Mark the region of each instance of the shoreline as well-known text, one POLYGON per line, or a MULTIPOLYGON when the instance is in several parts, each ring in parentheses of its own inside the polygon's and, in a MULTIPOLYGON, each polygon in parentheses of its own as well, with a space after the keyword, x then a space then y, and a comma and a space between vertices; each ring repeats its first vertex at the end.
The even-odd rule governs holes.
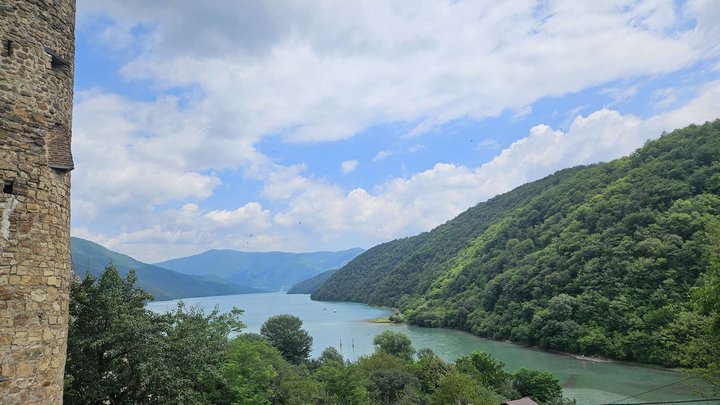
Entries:
POLYGON ((412 326, 402 321, 395 321, 390 319, 390 316, 385 316, 387 317, 383 317, 367 319, 367 322, 379 324, 391 324, 398 325, 405 324, 409 326, 412 326))
MULTIPOLYGON (((616 364, 635 367, 652 369, 678 373, 685 370, 681 367, 672 368, 656 364, 635 362, 610 358, 599 356, 592 356, 558 350, 546 349, 533 345, 506 340, 495 339, 475 334, 469 331, 461 329, 442 327, 432 327, 416 325, 403 320, 399 322, 389 320, 389 316, 369 319, 368 318, 367 322, 379 324, 402 325, 419 328, 432 329, 445 329, 465 333, 480 339, 504 343, 539 351, 573 358, 580 361, 585 361, 595 363, 616 364)), ((400 313, 396 308, 388 307, 375 306, 373 307, 391 309, 397 312, 393 315, 400 313)))

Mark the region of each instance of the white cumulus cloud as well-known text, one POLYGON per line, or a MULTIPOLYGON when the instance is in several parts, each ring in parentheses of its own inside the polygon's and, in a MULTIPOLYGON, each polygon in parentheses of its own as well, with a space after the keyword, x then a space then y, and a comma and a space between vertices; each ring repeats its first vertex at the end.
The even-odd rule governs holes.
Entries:
POLYGON ((205 217, 215 222, 222 227, 232 227, 243 226, 255 228, 266 228, 270 227, 269 217, 271 211, 264 210, 260 204, 255 202, 252 202, 234 210, 212 210, 205 214, 205 217))
POLYGON ((392 151, 388 150, 382 150, 378 152, 377 152, 372 159, 373 163, 387 158, 388 157, 392 156, 394 154, 392 151))
POLYGON ((359 164, 357 160, 347 160, 342 162, 340 167, 342 172, 346 174, 347 174, 354 171, 358 166, 358 164, 359 164))

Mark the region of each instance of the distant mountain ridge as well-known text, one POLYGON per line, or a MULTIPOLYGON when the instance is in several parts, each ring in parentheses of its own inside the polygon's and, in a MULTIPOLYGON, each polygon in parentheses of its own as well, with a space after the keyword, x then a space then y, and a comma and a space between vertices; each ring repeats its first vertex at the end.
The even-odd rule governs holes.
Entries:
POLYGON ((292 286, 287 292, 289 294, 312 294, 339 269, 332 269, 300 282, 292 286))
POLYGON ((348 301, 397 307, 408 322, 423 326, 459 328, 483 336, 535 345, 543 348, 673 366, 698 366, 703 357, 681 351, 693 341, 713 341, 707 334, 707 317, 696 312, 690 300, 691 289, 699 283, 717 246, 713 235, 720 235, 720 119, 703 125, 692 125, 650 141, 630 155, 605 163, 566 169, 482 202, 428 232, 374 246, 335 273, 312 294, 313 300, 348 301))
POLYGON ((302 253, 276 252, 244 252, 232 250, 211 250, 192 256, 164 261, 155 265, 187 274, 211 277, 220 277, 235 283, 265 290, 276 291, 287 289, 299 282, 315 276, 328 270, 341 267, 365 251, 361 247, 334 252, 325 251, 302 253))
POLYGON ((76 237, 71 237, 71 253, 74 271, 79 277, 84 278, 88 272, 96 277, 101 274, 106 266, 110 263, 114 264, 123 277, 132 269, 135 269, 138 277, 137 285, 152 295, 157 300, 165 300, 194 297, 207 296, 239 294, 262 292, 261 290, 234 284, 230 282, 217 279, 210 279, 206 277, 189 275, 142 262, 120 253, 112 251, 96 243, 76 237))

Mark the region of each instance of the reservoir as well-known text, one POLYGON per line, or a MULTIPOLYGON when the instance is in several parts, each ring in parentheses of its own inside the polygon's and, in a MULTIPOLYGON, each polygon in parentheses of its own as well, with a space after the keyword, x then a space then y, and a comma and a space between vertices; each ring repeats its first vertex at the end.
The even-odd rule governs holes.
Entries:
MULTIPOLYGON (((522 367, 553 372, 560 379, 567 397, 576 398, 579 405, 597 405, 621 400, 628 397, 636 396, 621 403, 633 403, 692 399, 694 391, 698 389, 684 373, 613 362, 597 362, 549 352, 508 343, 484 339, 459 331, 367 322, 371 319, 391 315, 391 310, 353 303, 311 301, 309 295, 290 295, 283 293, 252 294, 193 298, 183 299, 187 306, 197 306, 208 310, 217 305, 222 313, 236 307, 245 311, 241 319, 246 325, 245 331, 258 333, 263 322, 270 316, 287 313, 295 315, 302 319, 304 327, 313 337, 313 357, 318 356, 324 348, 331 346, 339 350, 345 358, 352 360, 373 352, 372 338, 386 329, 390 329, 407 334, 411 338, 415 349, 429 347, 447 361, 452 361, 461 356, 477 351, 484 351, 506 364, 507 371, 514 371, 522 367)), ((158 313, 176 308, 177 301, 149 302, 148 308, 158 313)))

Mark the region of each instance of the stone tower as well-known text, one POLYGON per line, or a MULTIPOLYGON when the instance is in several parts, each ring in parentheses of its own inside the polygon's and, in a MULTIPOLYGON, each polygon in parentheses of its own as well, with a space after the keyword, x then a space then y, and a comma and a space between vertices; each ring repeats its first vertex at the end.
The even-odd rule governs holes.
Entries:
POLYGON ((0 0, 0 186, 3 190, 0 194, 0 404, 62 404, 63 374, 66 354, 69 289, 71 270, 69 229, 70 225, 70 175, 73 165, 70 149, 73 79, 75 0, 0 0))

